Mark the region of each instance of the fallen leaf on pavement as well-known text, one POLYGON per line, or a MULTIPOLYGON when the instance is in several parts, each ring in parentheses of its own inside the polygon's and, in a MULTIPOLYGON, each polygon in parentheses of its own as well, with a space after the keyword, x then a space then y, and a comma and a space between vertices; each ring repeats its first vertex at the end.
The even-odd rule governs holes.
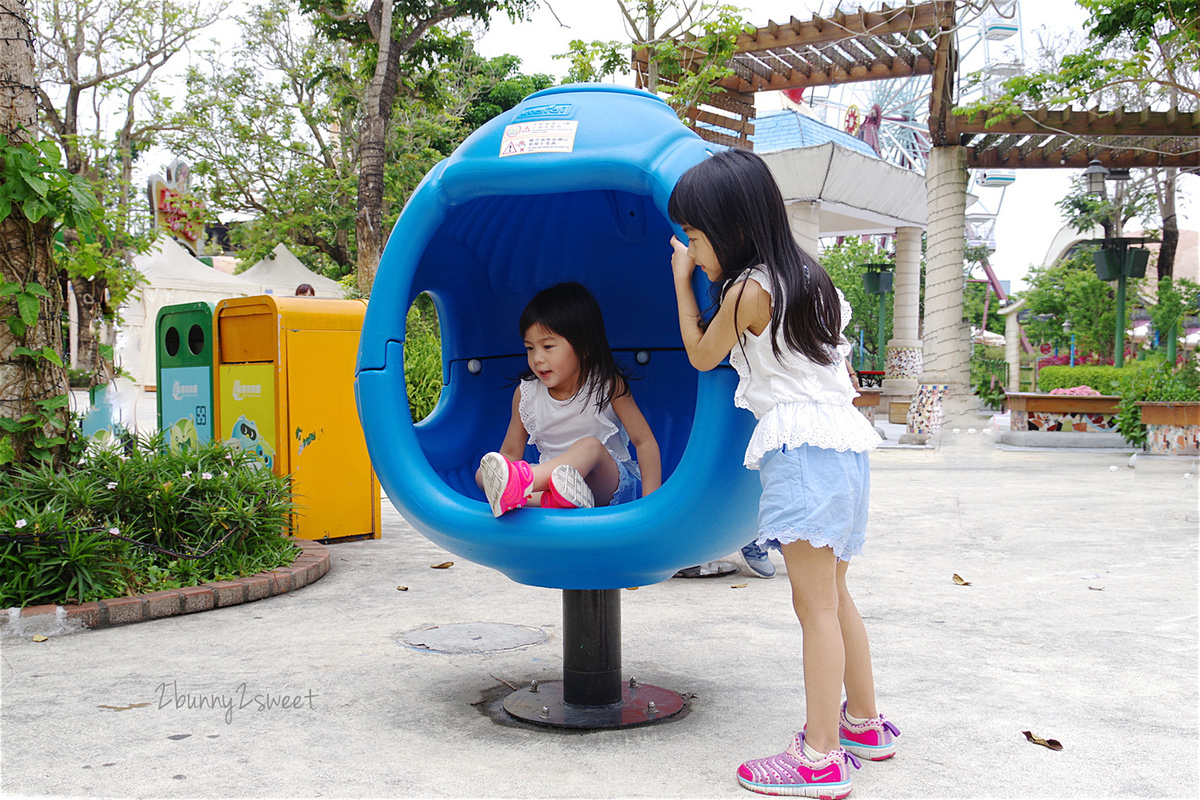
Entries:
POLYGON ((1104 591, 1103 587, 1088 586, 1087 588, 1090 590, 1095 591, 1104 591))
POLYGON ((731 585, 731 588, 736 589, 745 588, 749 585, 744 583, 743 584, 731 585))
POLYGON ((1061 743, 1054 739, 1044 739, 1033 734, 1029 731, 1022 731, 1029 742, 1046 747, 1051 750, 1060 751, 1064 748, 1061 743))
POLYGON ((48 640, 47 636, 41 634, 37 634, 32 637, 32 642, 44 642, 48 640))
POLYGON ((968 586, 972 585, 971 582, 965 580, 957 573, 953 575, 953 580, 955 584, 962 586, 968 586))
POLYGON ((439 564, 431 565, 431 568, 436 569, 447 569, 453 566, 455 562, 444 562, 439 564))
POLYGON ((402 586, 397 586, 397 590, 400 591, 408 591, 410 587, 401 585, 402 586))

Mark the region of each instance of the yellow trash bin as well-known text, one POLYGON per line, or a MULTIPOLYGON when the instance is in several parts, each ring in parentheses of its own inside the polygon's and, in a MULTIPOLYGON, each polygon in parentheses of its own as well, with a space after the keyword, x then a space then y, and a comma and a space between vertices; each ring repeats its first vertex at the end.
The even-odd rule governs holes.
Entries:
POLYGON ((315 540, 380 538, 380 488, 368 456, 352 385, 366 301, 265 295, 222 300, 215 310, 216 385, 214 390, 217 439, 254 453, 278 475, 292 474, 297 511, 293 528, 298 537, 315 540))

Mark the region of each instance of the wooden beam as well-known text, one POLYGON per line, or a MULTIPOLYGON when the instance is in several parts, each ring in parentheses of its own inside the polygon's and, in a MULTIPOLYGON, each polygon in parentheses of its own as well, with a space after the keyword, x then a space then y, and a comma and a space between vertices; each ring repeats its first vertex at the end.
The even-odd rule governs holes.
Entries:
POLYGON ((1086 114, 1075 114, 1069 107, 1060 110, 1032 109, 1017 117, 997 118, 984 113, 957 116, 956 130, 961 133, 975 132, 1020 133, 1051 133, 1059 131, 1077 135, 1098 136, 1172 136, 1200 138, 1200 129, 1193 123, 1191 114, 1185 115, 1145 110, 1130 114, 1123 109, 1109 111, 1105 110, 1089 109, 1086 114))
MULTIPOLYGON (((983 151, 967 147, 967 167, 974 169, 1004 168, 1031 169, 1067 168, 1082 169, 1087 167, 1092 157, 1085 147, 1070 154, 1041 151, 1021 159, 1016 152, 1002 153, 994 149, 983 151)), ((1171 154, 1167 153, 1147 153, 1130 150, 1119 150, 1114 148, 1101 159, 1105 166, 1113 168, 1160 167, 1176 167, 1187 170, 1200 169, 1200 152, 1171 154)))
POLYGON ((810 21, 798 20, 793 16, 788 26, 763 27, 739 36, 737 40, 738 51, 748 52, 773 46, 813 45, 844 39, 859 32, 877 36, 897 33, 901 34, 916 30, 928 30, 931 34, 942 27, 947 13, 946 3, 927 2, 918 4, 910 3, 894 9, 885 7, 878 12, 864 11, 848 16, 836 11, 831 20, 815 15, 810 21))

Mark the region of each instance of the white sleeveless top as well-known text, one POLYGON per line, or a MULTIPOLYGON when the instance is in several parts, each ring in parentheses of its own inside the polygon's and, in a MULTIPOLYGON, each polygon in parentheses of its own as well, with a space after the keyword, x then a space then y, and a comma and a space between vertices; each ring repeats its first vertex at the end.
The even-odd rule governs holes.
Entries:
POLYGON ((519 415, 529 435, 529 442, 537 447, 542 463, 560 455, 577 441, 587 436, 593 436, 602 442, 617 463, 631 462, 628 436, 610 402, 603 410, 596 409, 596 398, 583 391, 566 400, 555 400, 541 380, 521 380, 520 387, 519 415))
MULTIPOLYGON (((769 326, 757 337, 748 328, 730 354, 730 362, 738 372, 739 381, 734 400, 736 406, 750 410, 758 420, 745 455, 744 466, 757 470, 764 454, 785 446, 807 445, 840 451, 866 452, 875 448, 880 440, 873 426, 852 404, 857 392, 853 389, 843 361, 852 348, 843 335, 838 348, 839 359, 832 365, 820 365, 788 348, 780 331, 778 337, 781 354, 777 359, 772 349, 769 326)), ((753 279, 771 296, 770 280, 758 267, 744 273, 735 280, 753 279)), ((848 324, 852 312, 839 289, 838 296, 841 307, 841 328, 848 324)))

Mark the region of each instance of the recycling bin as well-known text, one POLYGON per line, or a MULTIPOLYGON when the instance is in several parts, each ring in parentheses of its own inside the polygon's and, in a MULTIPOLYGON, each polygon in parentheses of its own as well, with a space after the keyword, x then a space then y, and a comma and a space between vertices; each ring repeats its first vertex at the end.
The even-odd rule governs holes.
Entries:
POLYGON ((367 452, 355 402, 354 387, 355 366, 366 302, 269 295, 220 300, 215 313, 216 436, 223 442, 253 453, 277 475, 292 475, 294 497, 297 507, 292 530, 299 538, 329 541, 380 537, 380 489, 367 452))
POLYGON ((207 302, 195 302, 161 307, 155 323, 157 408, 159 430, 165 433, 167 446, 174 451, 187 447, 195 448, 213 439, 213 329, 214 304, 207 302))

